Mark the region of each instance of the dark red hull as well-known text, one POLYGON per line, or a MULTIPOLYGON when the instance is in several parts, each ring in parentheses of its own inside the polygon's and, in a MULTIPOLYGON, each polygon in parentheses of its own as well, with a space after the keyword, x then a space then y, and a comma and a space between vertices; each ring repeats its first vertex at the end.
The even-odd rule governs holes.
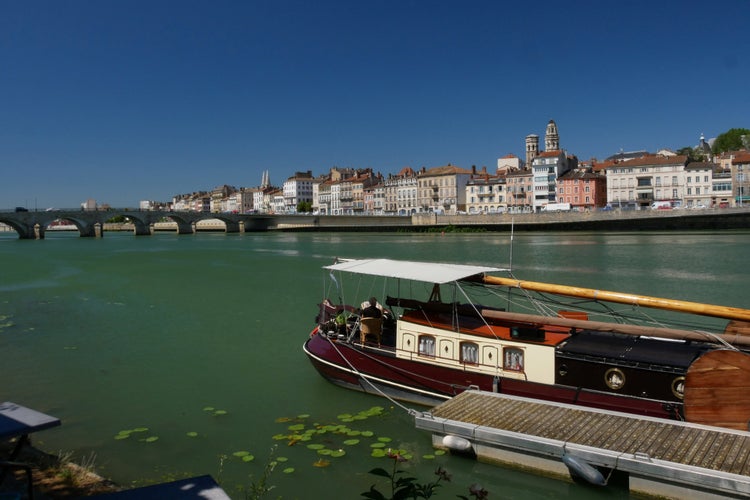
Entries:
POLYGON ((398 358, 392 348, 369 346, 328 339, 325 335, 319 335, 316 328, 304 345, 304 350, 319 373, 332 383, 352 389, 432 407, 469 388, 615 411, 664 418, 678 418, 680 405, 670 402, 609 393, 562 385, 550 385, 498 377, 398 358))

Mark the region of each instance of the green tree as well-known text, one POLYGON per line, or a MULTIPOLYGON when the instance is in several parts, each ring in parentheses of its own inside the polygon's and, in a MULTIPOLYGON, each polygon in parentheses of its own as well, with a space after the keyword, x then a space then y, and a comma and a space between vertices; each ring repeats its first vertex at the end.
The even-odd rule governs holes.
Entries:
POLYGON ((311 212, 312 210, 312 203, 304 201, 302 201, 297 204, 297 213, 304 213, 311 212))
POLYGON ((688 146, 676 150, 678 155, 686 155, 690 161, 705 161, 706 159, 705 154, 701 151, 688 146))
POLYGON ((750 130, 743 128, 733 128, 719 135, 714 142, 712 149, 715 154, 731 151, 735 151, 747 146, 749 140, 750 142, 750 130))

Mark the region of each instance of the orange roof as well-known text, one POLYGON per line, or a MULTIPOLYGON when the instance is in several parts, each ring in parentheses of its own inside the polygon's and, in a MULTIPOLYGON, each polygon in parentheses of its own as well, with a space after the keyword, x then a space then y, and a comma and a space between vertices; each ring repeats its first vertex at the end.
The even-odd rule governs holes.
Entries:
POLYGON ((546 151, 539 153, 537 157, 555 157, 559 156, 562 152, 559 150, 549 150, 551 151, 546 151))
POLYGON ((467 174, 471 174, 471 171, 452 165, 447 165, 449 166, 436 167, 428 169, 422 176, 429 175, 444 175, 467 174))
POLYGON ((733 160, 732 161, 733 164, 743 164, 750 163, 750 152, 744 152, 737 154, 733 160))
POLYGON ((633 159, 610 165, 604 168, 611 168, 615 166, 635 167, 640 166, 667 165, 686 164, 688 159, 687 155, 679 155, 666 157, 662 156, 651 155, 633 159))

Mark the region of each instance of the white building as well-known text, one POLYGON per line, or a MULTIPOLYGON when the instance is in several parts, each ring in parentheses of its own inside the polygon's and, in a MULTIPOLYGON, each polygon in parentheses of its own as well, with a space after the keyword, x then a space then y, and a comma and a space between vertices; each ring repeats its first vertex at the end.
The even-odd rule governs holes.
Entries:
POLYGON ((605 169, 607 181, 607 202, 613 206, 624 208, 648 208, 653 203, 659 201, 668 201, 676 205, 682 205, 686 191, 686 167, 688 159, 687 155, 679 155, 666 157, 653 155, 633 159, 609 165, 605 169))
POLYGON ((296 172, 294 176, 288 178, 283 184, 284 212, 289 213, 295 213, 297 210, 297 205, 301 202, 313 203, 313 187, 314 181, 311 170, 306 172, 296 172))
POLYGON ((532 163, 533 181, 533 211, 540 211, 543 205, 556 202, 557 184, 557 178, 566 173, 571 167, 570 163, 564 152, 559 150, 550 150, 538 154, 534 159, 532 163))

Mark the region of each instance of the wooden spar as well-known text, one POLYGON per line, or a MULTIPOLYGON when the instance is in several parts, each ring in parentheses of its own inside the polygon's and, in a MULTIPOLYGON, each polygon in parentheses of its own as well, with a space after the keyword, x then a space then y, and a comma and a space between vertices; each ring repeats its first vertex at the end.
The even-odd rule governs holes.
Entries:
POLYGON ((746 346, 750 346, 750 337, 741 335, 722 334, 717 336, 686 330, 613 323, 548 316, 516 313, 494 310, 482 310, 481 314, 486 318, 512 323, 532 325, 543 325, 596 331, 617 333, 630 335, 645 336, 716 343, 720 343, 720 339, 730 344, 746 346))
POLYGON ((482 281, 487 284, 497 285, 534 291, 552 293, 560 295, 606 301, 695 314, 700 315, 744 321, 750 321, 750 310, 738 308, 662 298, 593 289, 547 283, 521 280, 491 276, 483 276, 482 281))

